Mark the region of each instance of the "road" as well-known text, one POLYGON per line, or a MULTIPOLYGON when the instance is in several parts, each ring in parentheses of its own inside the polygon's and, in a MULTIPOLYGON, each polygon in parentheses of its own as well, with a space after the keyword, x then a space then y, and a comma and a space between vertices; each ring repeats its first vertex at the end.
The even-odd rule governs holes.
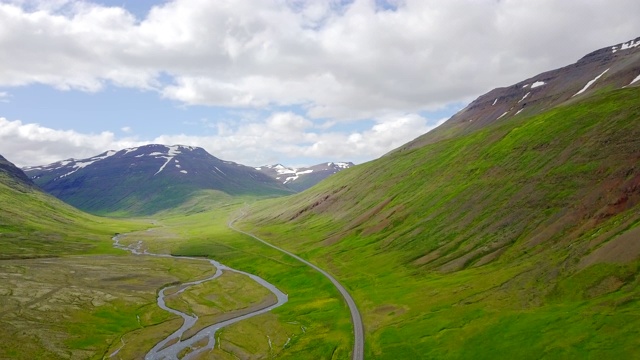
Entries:
POLYGON ((227 224, 233 230, 251 237, 260 242, 268 246, 286 254, 305 264, 314 269, 330 280, 342 295, 348 306, 351 313, 351 317, 354 331, 354 345, 352 353, 352 360, 364 360, 364 327, 360 313, 353 299, 346 289, 331 275, 324 270, 294 254, 265 241, 254 235, 238 229, 233 226, 238 217, 227 224))

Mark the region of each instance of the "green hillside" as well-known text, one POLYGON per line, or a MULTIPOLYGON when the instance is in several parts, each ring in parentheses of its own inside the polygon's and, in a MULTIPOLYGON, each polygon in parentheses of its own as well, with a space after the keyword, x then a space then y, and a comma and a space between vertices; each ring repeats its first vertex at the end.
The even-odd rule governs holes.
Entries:
POLYGON ((0 241, 2 248, 0 259, 23 258, 102 252, 113 252, 110 239, 114 232, 118 232, 141 227, 130 222, 118 222, 113 220, 95 217, 82 212, 42 192, 30 184, 19 180, 8 172, 0 171, 0 202, 2 206, 0 213, 0 241))
POLYGON ((516 116, 477 131, 412 150, 399 151, 340 173, 302 194, 255 204, 240 226, 299 254, 330 270, 352 291, 365 320, 367 354, 369 358, 399 359, 404 358, 631 358, 640 356, 640 341, 634 331, 639 326, 640 188, 640 87, 608 91, 531 116, 516 116))

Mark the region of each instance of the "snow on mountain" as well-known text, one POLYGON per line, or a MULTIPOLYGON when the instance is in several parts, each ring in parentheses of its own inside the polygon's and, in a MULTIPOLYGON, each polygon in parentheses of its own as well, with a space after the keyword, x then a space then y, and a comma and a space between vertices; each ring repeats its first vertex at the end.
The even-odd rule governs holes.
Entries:
POLYGON ((405 150, 415 148, 460 134, 467 133, 483 128, 497 121, 504 121, 516 116, 530 116, 580 97, 589 96, 602 88, 621 88, 640 85, 640 37, 633 40, 591 52, 572 64, 553 70, 545 72, 511 85, 494 89, 479 97, 437 128, 396 150, 405 150))
POLYGON ((287 194, 293 192, 280 182, 250 167, 216 158, 201 148, 178 145, 148 145, 119 151, 111 150, 87 159, 68 159, 51 164, 24 168, 25 173, 38 185, 51 194, 83 210, 98 213, 106 213, 114 211, 130 210, 134 213, 149 213, 178 205, 188 199, 191 194, 201 190, 217 190, 232 195, 254 194, 259 195, 270 195, 287 194))
POLYGON ((303 167, 299 168, 293 167, 289 167, 279 164, 267 165, 254 168, 257 170, 275 179, 288 187, 297 191, 302 191, 314 185, 328 177, 340 171, 355 165, 350 162, 327 162, 308 167, 303 167))

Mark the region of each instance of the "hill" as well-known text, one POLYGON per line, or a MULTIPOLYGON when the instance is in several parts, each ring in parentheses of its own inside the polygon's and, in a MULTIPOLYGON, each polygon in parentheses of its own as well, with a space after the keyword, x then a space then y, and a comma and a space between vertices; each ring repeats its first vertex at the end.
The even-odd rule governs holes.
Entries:
POLYGON ((253 168, 216 158, 201 148, 185 146, 148 145, 140 147, 115 151, 111 151, 86 159, 79 160, 71 159, 43 166, 28 167, 24 169, 27 175, 39 186, 49 193, 64 201, 85 211, 97 214, 115 214, 124 215, 131 214, 146 215, 177 207, 207 190, 232 195, 271 196, 293 193, 277 181, 261 173, 253 168))
POLYGON ((109 240, 113 233, 125 229, 131 228, 131 223, 108 221, 86 214, 39 190, 22 171, 4 158, 0 156, 0 201, 2 205, 0 212, 0 241, 2 248, 0 259, 46 257, 70 254, 91 253, 97 251, 112 252, 109 240))
MULTIPOLYGON (((533 358, 637 357, 639 344, 634 330, 640 323, 638 316, 640 252, 640 93, 638 46, 633 42, 624 49, 625 68, 639 71, 616 71, 607 58, 621 59, 622 45, 597 51, 591 57, 611 53, 594 62, 609 67, 610 71, 581 64, 571 81, 559 79, 555 87, 567 90, 553 94, 549 73, 541 74, 521 84, 546 79, 548 99, 521 112, 503 98, 504 108, 488 115, 486 108, 501 98, 495 95, 514 90, 497 89, 479 98, 437 130, 377 160, 344 171, 304 193, 255 204, 240 226, 327 268, 350 289, 364 316, 368 358, 533 358)), ((512 98, 536 100, 546 97, 529 92, 512 98)))

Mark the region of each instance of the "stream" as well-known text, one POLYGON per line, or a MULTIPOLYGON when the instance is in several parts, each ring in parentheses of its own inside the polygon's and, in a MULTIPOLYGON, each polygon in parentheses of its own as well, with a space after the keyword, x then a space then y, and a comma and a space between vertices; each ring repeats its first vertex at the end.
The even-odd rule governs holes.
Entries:
MULTIPOLYGON (((177 330, 166 338, 156 344, 145 356, 145 360, 160 359, 179 359, 177 355, 188 348, 192 350, 181 359, 190 359, 203 352, 214 349, 215 343, 215 334, 218 329, 267 312, 282 305, 288 301, 288 296, 273 285, 265 280, 255 275, 228 267, 214 260, 198 258, 149 253, 146 250, 142 251, 142 241, 126 246, 120 244, 120 238, 124 235, 118 235, 113 238, 115 248, 125 250, 137 255, 206 261, 216 268, 216 274, 201 280, 166 286, 159 291, 157 301, 158 306, 164 310, 179 316, 183 319, 183 325, 177 330), (182 340, 183 334, 195 325, 198 319, 196 314, 187 314, 169 307, 165 303, 165 290, 172 287, 178 286, 182 287, 176 294, 182 293, 189 287, 213 280, 222 275, 225 270, 247 276, 273 293, 277 299, 276 304, 239 316, 207 326, 188 339, 182 340), (206 341, 206 346, 196 347, 195 344, 206 341), (168 346, 169 342, 176 342, 168 346)), ((114 357, 122 347, 109 356, 114 357)))

